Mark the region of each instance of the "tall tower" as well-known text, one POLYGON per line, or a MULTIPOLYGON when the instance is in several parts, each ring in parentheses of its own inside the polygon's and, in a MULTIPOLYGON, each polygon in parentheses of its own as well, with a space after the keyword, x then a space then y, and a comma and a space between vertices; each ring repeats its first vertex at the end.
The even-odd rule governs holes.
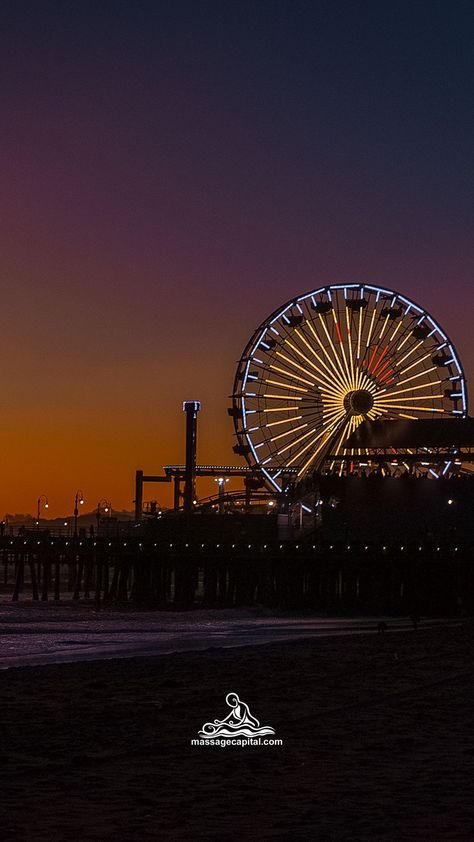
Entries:
POLYGON ((184 509, 185 513, 190 514, 193 509, 193 501, 195 497, 195 482, 196 464, 197 442, 197 414, 201 407, 200 401, 185 401, 183 404, 183 410, 186 414, 186 451, 185 474, 184 501, 184 509))

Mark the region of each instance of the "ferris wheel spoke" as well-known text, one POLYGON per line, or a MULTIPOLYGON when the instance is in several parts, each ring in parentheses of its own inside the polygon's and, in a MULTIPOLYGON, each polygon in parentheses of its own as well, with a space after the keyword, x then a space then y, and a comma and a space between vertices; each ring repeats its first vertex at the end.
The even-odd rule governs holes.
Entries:
MULTIPOLYGON (((389 361, 393 362, 396 357, 397 350, 393 338, 397 332, 397 328, 389 338, 386 347, 386 355, 389 361)), ((410 335, 412 331, 412 325, 408 323, 405 326, 402 335, 408 330, 410 335)), ((370 352, 371 354, 370 347, 371 349, 370 343, 366 349, 364 360, 361 362, 365 362, 365 359, 370 352)), ((398 325, 398 329, 401 328, 404 322, 404 315, 402 315, 398 325)))
MULTIPOLYGON (((399 359, 397 355, 397 349, 393 346, 389 355, 389 362, 392 362, 397 368, 398 373, 400 376, 400 368, 403 364, 410 356, 421 348, 424 342, 423 340, 420 341, 415 341, 414 343, 403 356, 399 359)), ((431 349, 427 355, 428 356, 433 353, 433 349, 431 349)), ((422 362, 419 358, 417 362, 422 362)))
MULTIPOLYGON (((405 391, 409 390, 413 391, 416 388, 422 388, 427 386, 431 387, 440 386, 444 383, 445 384, 450 384, 450 377, 446 376, 439 379, 439 374, 436 379, 429 378, 426 384, 419 384, 415 387, 413 386, 405 387, 405 391)), ((403 382, 408 382, 412 378, 406 378, 406 380, 395 383, 391 387, 386 390, 387 394, 393 394, 393 388, 403 384, 403 382)), ((425 369, 424 373, 427 374, 430 374, 437 369, 437 366, 433 366, 428 369, 425 369)), ((420 372, 421 376, 424 372, 420 372)))
POLYGON ((357 425, 357 421, 355 417, 353 416, 349 419, 347 427, 347 440, 349 439, 352 432, 353 432, 357 425))
POLYGON ((276 354, 280 360, 284 360, 285 362, 301 371, 308 376, 313 377, 313 382, 312 384, 314 387, 316 379, 313 372, 307 372, 309 371, 294 359, 285 354, 284 355, 281 351, 277 351, 276 354))
POLYGON ((383 362, 386 355, 390 346, 386 345, 382 350, 377 359, 374 361, 374 365, 371 372, 374 377, 378 376, 377 375, 377 370, 381 371, 385 369, 385 367, 390 363, 386 361, 383 362))
POLYGON ((308 423, 304 423, 285 431, 284 432, 270 438, 269 441, 273 443, 274 442, 284 437, 294 433, 304 428, 308 428, 308 423))
POLYGON ((359 311, 358 327, 357 338, 357 361, 359 361, 360 355, 361 338, 362 334, 363 326, 363 319, 364 309, 361 307, 359 311))
POLYGON ((307 362, 317 373, 321 382, 327 382, 331 387, 332 383, 330 376, 326 372, 326 374, 318 367, 293 343, 289 340, 286 340, 286 344, 290 346, 295 352, 301 358, 307 362))
POLYGON ((401 376, 413 368, 422 363, 427 359, 432 356, 432 351, 429 352, 420 357, 409 365, 404 368, 398 370, 398 375, 401 376))
MULTIPOLYGON (((339 375, 350 390, 350 382, 347 378, 347 373, 345 370, 340 357, 336 350, 336 347, 332 339, 325 321, 321 313, 318 313, 319 319, 322 326, 333 355, 333 357, 339 371, 339 375)), ((324 344, 322 347, 324 348, 324 344)))
POLYGON ((276 371, 285 376, 292 382, 294 379, 298 381, 306 384, 314 388, 315 383, 308 380, 304 378, 299 375, 295 374, 273 364, 271 364, 270 367, 271 371, 276 371))
MULTIPOLYGON (((340 373, 330 356, 325 349, 320 337, 317 334, 312 324, 308 321, 306 324, 312 333, 322 351, 323 351, 328 361, 335 376, 339 379, 340 377, 340 373)), ((315 357, 323 368, 325 364, 321 357, 319 356, 312 345, 308 342, 301 329, 297 328, 295 332, 308 349, 315 357)))
MULTIPOLYGON (((443 399, 444 396, 441 392, 440 394, 430 395, 420 395, 416 397, 415 400, 428 400, 443 399)), ((388 403, 393 402, 391 397, 385 398, 381 398, 377 399, 377 403, 382 405, 388 403)), ((395 398, 399 402, 403 402, 407 401, 412 402, 415 398, 412 397, 395 398)))
POLYGON ((323 420, 325 425, 330 424, 341 416, 341 414, 346 414, 344 410, 339 409, 341 408, 336 408, 336 409, 329 411, 323 415, 323 420))
POLYGON ((391 366, 391 362, 389 359, 382 367, 379 371, 377 375, 377 379, 380 384, 387 380, 390 376, 394 374, 394 370, 391 366))
POLYGON ((329 409, 323 413, 323 418, 326 423, 346 413, 345 409, 341 409, 340 405, 334 405, 333 407, 329 407, 329 409))
MULTIPOLYGON (((372 315, 370 319, 364 354, 361 361, 361 365, 363 366, 368 356, 370 357, 373 348, 372 341, 374 337, 374 343, 379 347, 381 339, 381 334, 377 335, 377 334, 381 319, 385 320, 385 318, 382 314, 383 309, 383 304, 379 307, 380 300, 378 293, 375 297, 375 301, 372 306, 373 306, 372 315)), ((370 301, 373 301, 374 293, 371 292, 370 297, 370 301)))
MULTIPOLYGON (((444 408, 436 408, 432 407, 428 408, 423 406, 419 406, 411 404, 409 408, 414 411, 434 413, 443 413, 445 412, 444 408)), ((383 408, 392 409, 402 409, 404 410, 408 408, 403 404, 385 404, 383 408)))
POLYGON ((316 413, 305 413, 304 418, 308 425, 312 425, 317 428, 321 428, 324 422, 324 416, 322 412, 316 413))
POLYGON ((397 385, 402 385, 405 383, 410 382, 419 378, 425 376, 431 372, 436 370, 436 365, 430 368, 406 378, 399 381, 397 385))
POLYGON ((276 408, 264 408, 258 411, 265 413, 281 412, 286 411, 294 410, 298 410, 301 408, 298 406, 284 406, 286 407, 276 408))
POLYGON ((409 340, 413 334, 413 330, 411 330, 411 332, 407 334, 403 340, 397 347, 397 352, 401 351, 409 340))
MULTIPOLYGON (((423 389, 426 389, 426 384, 422 384, 414 386, 408 387, 404 389, 394 391, 391 389, 384 389, 377 392, 377 396, 378 395, 386 396, 385 395, 393 397, 397 395, 415 391, 423 389)), ((440 386, 442 381, 438 380, 433 382, 429 385, 436 386, 440 386)))
MULTIPOLYGON (((333 433, 335 429, 331 428, 328 430, 323 430, 318 433, 317 436, 304 446, 287 464, 290 466, 296 461, 311 447, 318 441, 322 438, 325 440, 321 443, 318 447, 314 453, 312 454, 313 458, 318 454, 324 445, 333 433)), ((298 474, 299 476, 304 470, 304 468, 300 468, 298 474)))
MULTIPOLYGON (((330 455, 337 456, 339 453, 342 446, 342 444, 345 438, 347 438, 347 432, 344 426, 342 432, 342 433, 337 444, 335 449, 334 454, 328 454, 330 455)), ((330 467, 330 470, 333 470, 335 462, 335 460, 333 460, 330 467)), ((347 423, 347 419, 345 419, 346 421, 347 423)))
MULTIPOLYGON (((307 325, 317 342, 321 350, 324 354, 331 369, 332 375, 335 379, 335 383, 339 385, 341 389, 346 388, 350 388, 350 385, 346 378, 346 375, 335 349, 334 343, 333 343, 325 324, 322 322, 323 327, 325 330, 327 338, 333 357, 326 348, 323 341, 317 332, 313 324, 308 320, 307 325)), ((325 362, 318 357, 323 367, 325 362)))
POLYGON ((385 332, 388 322, 389 318, 389 314, 387 314, 384 318, 383 325, 382 323, 382 328, 379 335, 379 342, 381 341, 385 332))
POLYGON ((330 351, 325 346, 325 342, 324 338, 320 336, 317 330, 318 323, 308 319, 305 324, 301 326, 298 332, 299 338, 304 342, 307 347, 312 349, 313 355, 317 358, 319 363, 323 368, 329 365, 328 374, 331 378, 335 378, 335 382, 338 383, 346 376, 335 350, 335 347, 326 325, 322 319, 321 314, 318 314, 321 320, 321 325, 323 329, 330 351), (316 346, 324 355, 327 365, 314 348, 314 341, 316 341, 316 346), (307 327, 311 335, 305 332, 307 327))
POLYGON ((351 333, 350 316, 349 309, 346 302, 345 313, 346 319, 347 339, 349 355, 349 364, 351 376, 351 381, 355 386, 355 375, 353 355, 352 342, 351 333))
POLYGON ((414 345, 419 341, 414 333, 414 331, 417 325, 417 322, 414 323, 415 316, 411 316, 406 322, 404 329, 396 339, 391 342, 392 347, 395 353, 399 355, 401 351, 407 347, 407 351, 411 351, 414 345), (411 339, 413 344, 407 346, 411 339))
MULTIPOLYGON (((379 416, 386 416, 393 419, 403 418, 413 420, 418 420, 418 416, 412 415, 407 414, 399 410, 395 412, 387 408, 382 407, 378 407, 377 412, 379 416)), ((412 407, 408 407, 407 409, 412 407)))
POLYGON ((405 354, 404 354, 402 358, 398 360, 398 365, 401 366, 405 361, 407 359, 419 348, 423 345, 423 340, 419 340, 421 341, 416 342, 410 350, 405 354))
POLYGON ((368 337, 367 335, 366 346, 366 350, 369 349, 371 339, 376 313, 377 312, 376 307, 373 310, 369 326, 368 337))
MULTIPOLYGON (((319 374, 315 373, 315 382, 313 385, 319 384, 319 388, 329 393, 337 394, 335 387, 331 381, 326 379, 322 379, 319 374)), ((289 364, 293 366, 306 372, 306 370, 298 363, 280 352, 277 352, 278 358, 285 360, 289 364)))
POLYGON ((338 338, 338 346, 340 350, 342 359, 348 382, 352 383, 351 376, 345 352, 343 339, 339 323, 334 308, 332 312, 338 338))
POLYGON ((306 472, 310 466, 315 460, 324 447, 328 442, 331 436, 330 432, 320 444, 317 448, 310 456, 299 470, 297 475, 300 476, 306 472))
POLYGON ((271 400, 295 400, 302 401, 303 399, 302 397, 298 396, 287 396, 269 393, 264 393, 263 398, 271 400))
POLYGON ((279 381, 276 381, 268 379, 265 382, 272 385, 283 388, 283 389, 288 390, 291 388, 291 390, 302 392, 307 394, 309 390, 303 387, 300 387, 293 385, 290 387, 286 384, 279 381))
POLYGON ((357 388, 365 389, 374 394, 377 392, 377 386, 369 378, 364 372, 360 372, 360 376, 357 383, 357 388))
MULTIPOLYGON (((291 449, 295 447, 300 442, 305 440, 317 430, 314 428, 302 435, 276 452, 277 455, 279 456, 291 449)), ((290 460, 288 463, 289 466, 293 460, 290 460)))
POLYGON ((404 323, 405 318, 408 316, 409 311, 408 307, 404 314, 399 318, 398 322, 395 326, 393 331, 389 339, 389 343, 393 343, 401 328, 404 323))
POLYGON ((304 417, 301 415, 297 416, 293 416, 289 418, 284 419, 268 423, 263 426, 266 428, 270 428, 276 426, 282 425, 283 424, 292 423, 295 421, 300 420, 304 417))

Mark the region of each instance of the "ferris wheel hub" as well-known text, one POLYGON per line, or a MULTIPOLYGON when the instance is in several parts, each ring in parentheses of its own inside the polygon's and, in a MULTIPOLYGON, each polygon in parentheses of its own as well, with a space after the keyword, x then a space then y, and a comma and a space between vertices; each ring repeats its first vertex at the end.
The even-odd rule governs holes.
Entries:
POLYGON ((352 391, 347 394, 344 399, 344 408, 353 415, 365 415, 373 408, 374 404, 373 396, 370 391, 362 389, 352 391))

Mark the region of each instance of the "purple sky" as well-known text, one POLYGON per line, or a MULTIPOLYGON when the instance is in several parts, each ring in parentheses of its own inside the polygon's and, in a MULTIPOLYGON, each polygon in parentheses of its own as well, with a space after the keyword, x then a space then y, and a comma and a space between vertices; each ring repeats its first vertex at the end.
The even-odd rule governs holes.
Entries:
POLYGON ((50 496, 52 515, 70 510, 78 486, 91 506, 107 496, 115 507, 132 507, 134 470, 158 471, 163 463, 183 460, 182 398, 201 398, 199 461, 234 462, 232 425, 226 414, 236 361, 254 328, 281 303, 322 283, 365 280, 403 292, 429 310, 453 339, 470 380, 474 372, 473 277, 473 4, 445 3, 229 2, 7 2, 2 6, 1 63, 2 224, 1 228, 4 464, 0 511, 34 511, 39 493, 50 496))

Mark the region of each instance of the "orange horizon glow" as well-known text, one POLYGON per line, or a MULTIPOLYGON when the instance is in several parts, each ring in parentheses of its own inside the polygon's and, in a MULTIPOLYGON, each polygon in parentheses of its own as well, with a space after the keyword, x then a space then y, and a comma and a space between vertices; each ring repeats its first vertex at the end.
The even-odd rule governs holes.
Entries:
MULTIPOLYGON (((83 322, 84 348, 77 362, 68 355, 46 356, 50 336, 44 335, 37 379, 31 377, 31 366, 37 345, 23 346, 6 380, 2 419, 4 449, 0 493, 0 514, 36 514, 38 496, 45 493, 49 499, 48 518, 72 516, 76 489, 83 489, 86 511, 95 509, 99 500, 107 498, 115 511, 133 511, 135 469, 161 474, 163 464, 184 464, 185 438, 185 415, 182 409, 182 400, 197 398, 203 403, 198 422, 198 463, 240 465, 246 463, 233 453, 233 424, 227 413, 235 364, 244 344, 239 337, 249 337, 256 326, 255 318, 244 330, 239 321, 231 330, 217 330, 214 323, 207 323, 205 333, 210 342, 199 339, 199 356, 194 357, 179 349, 173 353, 174 337, 167 337, 168 351, 162 347, 152 356, 148 351, 143 357, 137 353, 142 335, 128 336, 128 345, 135 348, 136 358, 112 360, 112 354, 106 354, 111 336, 87 344, 87 326, 83 322), (172 376, 168 376, 167 357, 172 359, 172 376), (222 347, 224 352, 214 357, 214 347, 222 347), (98 347, 103 340, 103 353, 98 347)), ((164 508, 172 505, 172 483, 144 485, 144 500, 156 500, 164 508)), ((197 485, 198 496, 203 497, 216 492, 214 480, 202 478, 197 485)), ((193 331, 191 310, 180 315, 187 321, 187 332, 193 331)), ((228 490, 242 487, 241 480, 233 479, 228 490)), ((460 352, 466 375, 470 374, 464 355, 460 352)), ((194 326, 195 339, 201 330, 194 326)), ((452 326, 446 328, 453 338, 452 326)), ((273 300, 267 310, 273 309, 273 300)))

